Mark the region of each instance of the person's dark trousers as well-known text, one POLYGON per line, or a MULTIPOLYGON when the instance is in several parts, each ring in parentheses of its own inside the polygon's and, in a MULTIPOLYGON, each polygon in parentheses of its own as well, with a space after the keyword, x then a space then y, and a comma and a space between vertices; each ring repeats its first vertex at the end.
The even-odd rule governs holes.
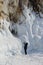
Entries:
POLYGON ((27 49, 28 43, 24 43, 24 50, 26 56, 27 54, 27 49))

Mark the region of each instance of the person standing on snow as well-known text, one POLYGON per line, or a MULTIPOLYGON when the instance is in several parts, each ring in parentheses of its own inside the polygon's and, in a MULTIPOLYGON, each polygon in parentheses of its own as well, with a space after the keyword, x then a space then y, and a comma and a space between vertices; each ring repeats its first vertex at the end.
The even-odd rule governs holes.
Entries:
POLYGON ((26 55, 27 53, 27 49, 28 43, 25 43, 24 47, 25 53, 26 55))

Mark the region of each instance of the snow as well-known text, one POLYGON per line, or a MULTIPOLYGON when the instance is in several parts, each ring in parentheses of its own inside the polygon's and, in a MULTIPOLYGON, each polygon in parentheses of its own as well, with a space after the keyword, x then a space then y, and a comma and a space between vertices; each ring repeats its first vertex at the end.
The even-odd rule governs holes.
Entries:
POLYGON ((10 23, 8 22, 4 19, 5 20, 1 21, 0 22, 2 22, 1 26, 3 23, 3 28, 0 29, 0 51, 1 53, 0 54, 4 55, 2 54, 8 54, 8 56, 10 52, 11 56, 13 54, 21 54, 21 50, 22 46, 21 41, 17 38, 13 36, 9 30, 9 28, 8 28, 10 23))
POLYGON ((26 55, 21 55, 9 56, 6 57, 5 55, 5 57, 3 56, 0 57, 0 65, 43 65, 43 54, 32 54, 34 55, 30 55, 24 56, 26 55), (3 60, 2 61, 2 59, 3 59, 3 60))

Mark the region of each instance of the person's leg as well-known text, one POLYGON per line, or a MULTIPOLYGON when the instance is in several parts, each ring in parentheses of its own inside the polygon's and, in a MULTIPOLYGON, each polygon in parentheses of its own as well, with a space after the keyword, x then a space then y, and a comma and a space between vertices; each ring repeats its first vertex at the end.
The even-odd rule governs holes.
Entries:
POLYGON ((28 43, 25 43, 24 46, 25 55, 27 55, 27 47, 28 43))
POLYGON ((25 55, 27 55, 27 48, 25 44, 25 55))

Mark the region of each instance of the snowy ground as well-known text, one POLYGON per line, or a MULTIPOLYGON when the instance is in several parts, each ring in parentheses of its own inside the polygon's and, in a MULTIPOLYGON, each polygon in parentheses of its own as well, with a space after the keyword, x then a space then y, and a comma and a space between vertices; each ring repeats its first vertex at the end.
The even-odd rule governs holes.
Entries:
POLYGON ((24 56, 26 55, 21 55, 9 56, 0 56, 0 65, 43 65, 43 54, 32 54, 34 55, 30 55, 24 56))
MULTIPOLYGON (((23 36, 25 32, 26 32, 25 36, 26 35, 26 39, 29 41, 29 44, 30 46, 28 47, 28 55, 26 56, 21 54, 22 51, 23 51, 23 47, 22 46, 21 40, 12 35, 11 32, 10 32, 8 27, 9 27, 9 23, 6 20, 3 21, 3 20, 0 20, 1 23, 1 25, 0 25, 0 65, 43 65, 43 54, 42 54, 43 53, 43 18, 41 19, 38 18, 37 16, 36 19, 34 21, 32 21, 34 17, 32 16, 33 18, 31 20, 27 18, 28 17, 28 13, 25 12, 27 17, 26 18, 28 19, 26 21, 27 22, 25 27, 25 23, 22 24, 21 26, 21 23, 19 23, 20 25, 18 27, 17 31, 18 30, 20 36, 22 36, 22 35, 20 35, 21 34, 21 31, 23 33, 23 36), (29 36, 27 35, 27 32, 28 32, 29 36), (29 40, 27 38, 29 37, 30 39, 29 40), (33 37, 32 37, 32 34, 33 34, 33 37), (29 23, 28 20, 29 20, 29 23), (28 26, 26 27, 26 26, 28 26), (22 27, 20 28, 20 27, 22 27), (21 29, 23 29, 21 30, 21 29), (30 21, 31 21, 31 22, 30 21), (20 27, 19 27, 20 26, 20 27), (27 32, 26 31, 27 31, 27 32), (32 53, 32 54, 31 54, 32 53), (34 54, 33 53, 34 53, 34 54)), ((23 19, 23 21, 25 20, 23 19)), ((30 18, 30 16, 29 17, 30 18)), ((26 41, 26 40, 25 40, 26 41)))

